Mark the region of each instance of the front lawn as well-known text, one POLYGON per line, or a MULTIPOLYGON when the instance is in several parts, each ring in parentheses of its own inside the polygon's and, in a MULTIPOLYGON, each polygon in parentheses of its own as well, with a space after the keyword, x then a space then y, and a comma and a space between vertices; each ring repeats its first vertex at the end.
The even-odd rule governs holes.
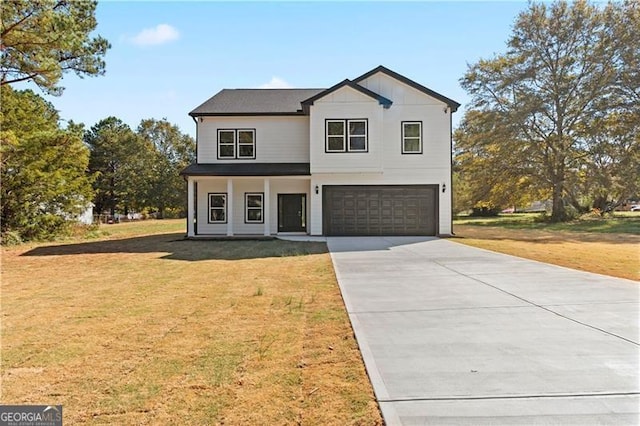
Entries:
POLYGON ((183 241, 184 221, 153 221, 101 226, 109 234, 94 240, 12 247, 2 249, 2 403, 7 404, 63 404, 65 423, 140 424, 382 424, 381 418, 343 304, 325 244, 278 241, 183 241))
POLYGON ((454 223, 458 225, 489 226, 496 226, 501 228, 523 230, 531 229, 549 231, 585 232, 606 233, 631 234, 640 235, 640 212, 616 213, 613 217, 607 216, 603 218, 594 216, 567 222, 553 223, 544 222, 540 220, 540 214, 531 213, 517 214, 502 214, 496 217, 476 217, 462 216, 457 218, 454 223))
POLYGON ((474 218, 462 217, 454 220, 455 241, 473 246, 576 269, 640 281, 640 215, 633 214, 621 214, 607 218, 589 218, 570 222, 553 224, 537 221, 537 215, 527 214, 503 215, 493 218, 474 218))

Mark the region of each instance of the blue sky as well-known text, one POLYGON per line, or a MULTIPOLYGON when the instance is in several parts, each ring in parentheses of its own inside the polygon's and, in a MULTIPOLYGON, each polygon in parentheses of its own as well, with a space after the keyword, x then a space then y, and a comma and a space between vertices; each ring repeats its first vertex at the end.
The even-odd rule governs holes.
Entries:
POLYGON ((354 78, 381 64, 464 105, 454 116, 454 125, 462 117, 463 109, 469 98, 459 84, 468 64, 504 52, 514 19, 527 6, 526 2, 317 2, 310 3, 235 2, 99 2, 96 14, 98 22, 96 33, 108 39, 112 45, 106 56, 106 72, 104 76, 81 79, 67 74, 61 83, 66 89, 61 97, 47 97, 60 112, 63 119, 84 123, 88 127, 111 115, 118 117, 134 128, 145 118, 166 118, 187 134, 195 135, 195 125, 187 113, 223 88, 253 88, 266 86, 328 87, 347 78, 354 78))

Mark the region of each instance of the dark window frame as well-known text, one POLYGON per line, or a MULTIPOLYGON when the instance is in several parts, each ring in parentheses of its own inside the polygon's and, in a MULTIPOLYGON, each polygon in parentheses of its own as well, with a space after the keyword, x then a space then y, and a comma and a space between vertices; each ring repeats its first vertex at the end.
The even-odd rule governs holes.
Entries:
POLYGON ((245 204, 244 208, 245 224, 264 224, 264 212, 265 208, 264 201, 265 197, 264 196, 264 192, 246 192, 244 199, 245 200, 244 204, 245 204), (255 207, 250 207, 248 201, 249 196, 261 196, 261 205, 259 208, 255 207), (254 210, 260 210, 260 221, 254 220, 249 220, 249 209, 254 210))
POLYGON ((401 153, 404 155, 410 155, 423 154, 423 148, 424 144, 423 139, 423 122, 420 120, 413 120, 409 121, 401 121, 401 153), (405 136, 405 124, 419 124, 419 131, 420 133, 418 137, 414 137, 410 136, 409 137, 405 136), (410 151, 406 150, 406 146, 405 141, 407 138, 413 140, 418 140, 419 144, 419 151, 410 151))
MULTIPOLYGON (((255 128, 218 128, 217 131, 217 142, 216 140, 217 156, 218 160, 256 160, 257 142, 257 133, 255 128), (220 134, 223 132, 233 132, 233 147, 234 151, 233 156, 221 156, 221 149, 220 134), (253 136, 253 142, 250 144, 240 142, 239 132, 250 132, 253 136), (240 146, 253 146, 253 156, 240 156, 240 146)), ((230 146, 231 144, 225 142, 224 146, 230 146)))
POLYGON ((325 119, 325 153, 368 153, 369 144, 368 143, 369 138, 368 123, 368 118, 353 118, 351 119, 325 119), (344 140, 343 149, 339 150, 329 150, 329 132, 328 128, 330 122, 342 122, 344 130, 343 135, 344 140), (364 122, 364 135, 351 135, 349 129, 349 124, 352 122, 364 122), (351 149, 351 144, 350 142, 352 137, 364 137, 365 149, 361 150, 355 149, 351 149))
POLYGON ((339 153, 346 152, 347 142, 347 132, 345 120, 335 119, 325 119, 325 152, 330 153, 339 153), (339 138, 337 137, 342 137, 342 143, 343 149, 337 150, 329 149, 329 137, 339 138), (329 123, 341 123, 342 125, 343 131, 342 135, 329 135, 329 123))
POLYGON ((236 159, 236 153, 237 155, 236 146, 236 136, 235 129, 217 129, 217 158, 222 160, 229 159, 236 159), (221 146, 229 146, 233 148, 233 156, 221 156, 221 146), (232 142, 228 143, 227 142, 223 143, 221 141, 221 133, 231 133, 233 137, 232 138, 232 142))
POLYGON ((208 216, 207 214, 208 224, 228 224, 228 194, 225 192, 216 192, 214 193, 207 193, 207 197, 208 201, 207 208, 208 216), (211 220, 211 213, 213 209, 219 210, 222 209, 224 213, 224 221, 217 221, 211 220), (224 197, 224 207, 212 207, 212 196, 220 196, 224 197))

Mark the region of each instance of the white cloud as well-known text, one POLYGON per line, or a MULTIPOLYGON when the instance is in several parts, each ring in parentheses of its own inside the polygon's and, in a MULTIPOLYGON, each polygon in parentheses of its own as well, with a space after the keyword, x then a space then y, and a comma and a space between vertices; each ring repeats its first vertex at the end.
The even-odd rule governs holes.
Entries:
POLYGON ((263 84, 258 88, 265 89, 287 88, 292 88, 293 86, 284 80, 278 77, 274 76, 268 83, 263 84))
POLYGON ((130 39, 132 43, 139 46, 147 46, 164 44, 178 39, 180 35, 177 29, 167 24, 160 24, 156 26, 157 27, 144 29, 139 33, 130 39))

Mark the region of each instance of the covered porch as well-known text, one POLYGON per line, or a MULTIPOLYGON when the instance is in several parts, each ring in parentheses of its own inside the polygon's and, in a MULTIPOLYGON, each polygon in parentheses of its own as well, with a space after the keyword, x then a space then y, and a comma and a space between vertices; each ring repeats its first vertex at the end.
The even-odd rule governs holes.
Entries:
POLYGON ((277 168, 272 165, 248 164, 244 175, 238 175, 238 163, 232 169, 226 164, 210 164, 208 165, 193 165, 182 171, 187 181, 187 237, 192 238, 247 236, 304 235, 309 234, 309 221, 311 182, 308 165, 279 164, 277 168), (269 171, 269 175, 260 175, 269 171))

